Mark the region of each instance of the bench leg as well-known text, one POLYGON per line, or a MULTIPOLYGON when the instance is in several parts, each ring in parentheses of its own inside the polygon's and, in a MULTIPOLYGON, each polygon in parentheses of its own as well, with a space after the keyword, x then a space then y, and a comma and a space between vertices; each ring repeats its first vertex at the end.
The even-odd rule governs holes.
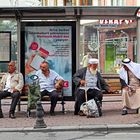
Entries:
POLYGON ((65 113, 65 109, 64 104, 65 104, 64 99, 64 95, 63 97, 64 94, 62 90, 62 99, 61 103, 62 107, 62 113, 65 113))
POLYGON ((17 106, 17 111, 21 111, 20 101, 19 99, 17 106))
POLYGON ((65 103, 63 99, 61 103, 62 105, 62 113, 65 113, 65 109, 64 105, 65 103))

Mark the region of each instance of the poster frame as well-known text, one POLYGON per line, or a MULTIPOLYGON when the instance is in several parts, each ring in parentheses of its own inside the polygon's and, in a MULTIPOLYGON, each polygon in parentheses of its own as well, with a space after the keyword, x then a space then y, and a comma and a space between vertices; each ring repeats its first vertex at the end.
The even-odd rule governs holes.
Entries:
MULTIPOLYGON (((21 71, 24 75, 25 71, 25 50, 26 52, 25 47, 25 28, 28 26, 32 26, 30 27, 35 26, 71 26, 72 28, 72 39, 71 44, 72 42, 71 48, 72 54, 71 52, 72 57, 71 55, 72 67, 71 65, 72 71, 72 76, 76 71, 76 21, 51 21, 35 22, 29 22, 23 21, 25 22, 21 22, 21 49, 20 53, 22 53, 19 55, 23 56, 21 58, 21 71)), ((65 100, 72 101, 70 100, 74 100, 74 84, 72 81, 72 87, 71 92, 72 90, 71 96, 65 96, 65 100)))

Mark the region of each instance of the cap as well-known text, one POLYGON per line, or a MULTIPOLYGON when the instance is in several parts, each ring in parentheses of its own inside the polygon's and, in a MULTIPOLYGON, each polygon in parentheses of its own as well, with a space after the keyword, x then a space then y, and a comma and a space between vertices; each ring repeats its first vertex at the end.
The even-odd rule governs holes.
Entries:
POLYGON ((131 62, 131 59, 129 58, 124 58, 126 59, 122 60, 122 63, 127 64, 131 62))
POLYGON ((90 58, 88 62, 90 64, 98 64, 99 62, 99 60, 95 58, 90 58))

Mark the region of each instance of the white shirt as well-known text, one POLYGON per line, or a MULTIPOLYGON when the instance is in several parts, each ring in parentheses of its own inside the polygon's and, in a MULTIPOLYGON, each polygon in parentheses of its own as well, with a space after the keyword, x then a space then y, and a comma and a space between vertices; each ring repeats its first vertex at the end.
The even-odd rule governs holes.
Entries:
POLYGON ((46 77, 42 72, 43 71, 39 70, 36 72, 36 74, 39 78, 40 90, 41 92, 45 90, 49 91, 50 92, 54 90, 56 90, 54 86, 57 80, 63 79, 61 76, 54 71, 52 70, 50 70, 49 76, 46 77))
POLYGON ((5 86, 4 91, 8 91, 11 92, 10 89, 11 89, 10 78, 11 80, 11 75, 9 73, 8 75, 5 86))

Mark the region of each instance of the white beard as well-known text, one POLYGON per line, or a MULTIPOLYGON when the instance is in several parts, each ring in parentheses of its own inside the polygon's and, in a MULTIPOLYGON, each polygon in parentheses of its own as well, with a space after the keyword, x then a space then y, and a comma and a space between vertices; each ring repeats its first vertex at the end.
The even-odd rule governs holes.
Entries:
POLYGON ((90 70, 91 74, 95 75, 97 71, 95 68, 95 70, 90 68, 90 70))

